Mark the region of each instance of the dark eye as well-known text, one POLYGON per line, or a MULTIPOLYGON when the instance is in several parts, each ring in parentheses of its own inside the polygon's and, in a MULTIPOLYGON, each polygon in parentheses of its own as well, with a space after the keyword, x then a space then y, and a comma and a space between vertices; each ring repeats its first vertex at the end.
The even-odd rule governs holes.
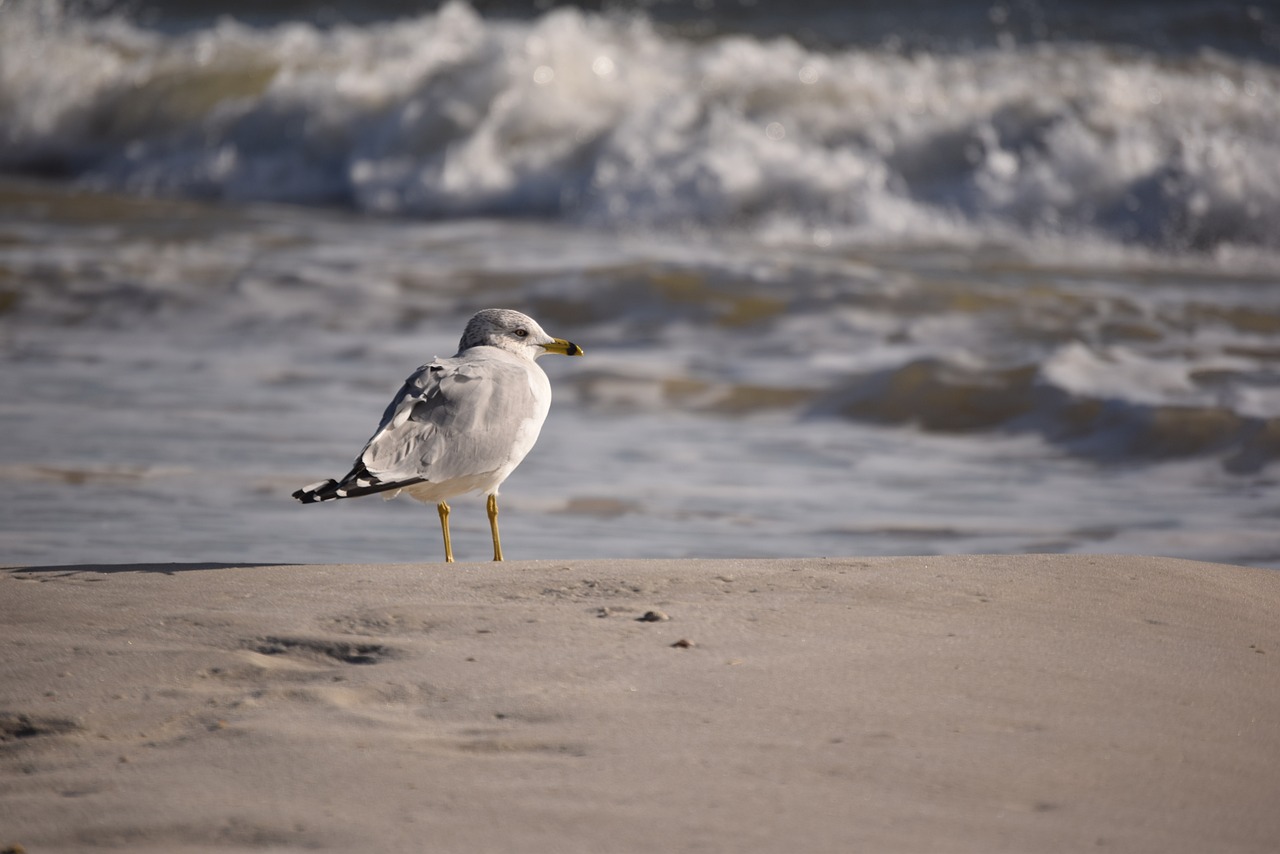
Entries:
POLYGON ((514 335, 520 338, 526 338, 529 334, 527 330, 522 328, 514 330, 514 335))

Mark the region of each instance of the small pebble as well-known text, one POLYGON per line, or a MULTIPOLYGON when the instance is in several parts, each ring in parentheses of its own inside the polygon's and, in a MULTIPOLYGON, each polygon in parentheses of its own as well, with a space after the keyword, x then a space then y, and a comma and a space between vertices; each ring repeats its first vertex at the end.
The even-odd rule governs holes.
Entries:
POLYGON ((678 640, 671 645, 674 648, 679 648, 684 649, 693 648, 695 645, 693 641, 681 638, 683 639, 678 640))
POLYGON ((665 613, 659 610, 651 610, 644 613, 638 620, 644 622, 657 622, 670 620, 670 617, 665 613))

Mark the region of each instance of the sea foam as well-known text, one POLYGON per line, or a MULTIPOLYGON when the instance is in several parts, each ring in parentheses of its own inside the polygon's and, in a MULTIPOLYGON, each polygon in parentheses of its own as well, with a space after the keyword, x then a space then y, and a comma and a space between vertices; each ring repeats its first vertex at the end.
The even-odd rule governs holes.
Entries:
POLYGON ((387 215, 536 217, 609 228, 740 230, 765 238, 807 241, 1044 237, 1220 256, 1280 247, 1280 70, 1252 60, 1208 51, 1176 57, 1082 42, 932 51, 863 46, 815 50, 790 39, 728 34, 697 41, 657 27, 644 17, 603 16, 565 7, 526 21, 489 20, 456 1, 431 14, 394 21, 324 27, 295 21, 257 28, 228 19, 172 33, 120 17, 79 18, 49 4, 11 3, 0 8, 0 169, 70 177, 92 186, 153 194, 346 205, 387 215))

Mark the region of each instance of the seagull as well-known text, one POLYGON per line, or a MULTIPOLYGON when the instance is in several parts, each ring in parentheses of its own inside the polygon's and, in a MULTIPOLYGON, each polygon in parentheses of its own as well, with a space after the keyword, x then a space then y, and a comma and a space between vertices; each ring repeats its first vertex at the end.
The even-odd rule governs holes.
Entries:
POLYGON ((484 309, 469 319, 453 358, 436 359, 415 371, 388 405, 377 428, 344 478, 314 483, 292 493, 292 497, 307 504, 380 493, 388 499, 403 493, 422 502, 436 503, 444 540, 445 562, 453 562, 446 499, 469 492, 485 493, 496 562, 504 560, 498 529, 497 490, 533 447, 549 410, 551 395, 550 380, 534 360, 548 353, 582 356, 581 346, 549 335, 531 317, 511 309, 484 309))

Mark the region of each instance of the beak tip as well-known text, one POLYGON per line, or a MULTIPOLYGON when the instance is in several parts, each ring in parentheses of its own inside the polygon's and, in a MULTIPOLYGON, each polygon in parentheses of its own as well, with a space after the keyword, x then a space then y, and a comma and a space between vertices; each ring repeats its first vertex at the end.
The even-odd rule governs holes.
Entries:
POLYGON ((556 353, 569 356, 580 356, 584 355, 583 349, 577 345, 564 339, 556 338, 550 344, 543 345, 548 352, 556 353))

